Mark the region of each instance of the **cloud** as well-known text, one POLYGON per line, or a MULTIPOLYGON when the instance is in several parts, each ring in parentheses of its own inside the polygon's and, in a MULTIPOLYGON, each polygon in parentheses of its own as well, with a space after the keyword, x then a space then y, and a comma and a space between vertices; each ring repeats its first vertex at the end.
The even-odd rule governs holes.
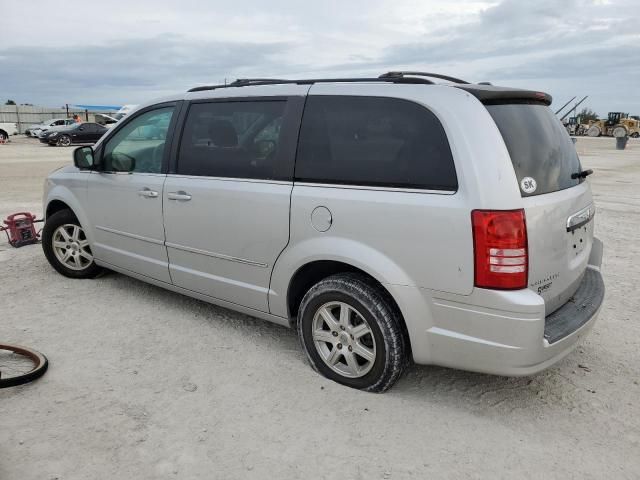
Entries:
POLYGON ((3 90, 18 98, 25 98, 32 102, 43 102, 56 97, 59 103, 109 102, 125 102, 134 97, 145 99, 177 91, 183 91, 197 84, 223 82, 225 72, 239 74, 269 67, 278 63, 273 57, 284 52, 289 47, 284 43, 234 43, 214 41, 194 41, 178 35, 172 34, 146 38, 136 38, 119 40, 108 45, 92 46, 77 45, 62 47, 22 47, 0 50, 0 64, 3 68, 3 90))
POLYGON ((601 11, 604 7, 593 2, 542 0, 535 2, 525 2, 518 0, 506 0, 480 12, 478 16, 454 29, 448 28, 442 29, 434 28, 420 41, 390 46, 383 57, 383 61, 400 63, 492 60, 497 58, 520 56, 524 54, 539 54, 546 56, 565 51, 582 52, 587 47, 599 47, 616 42, 624 44, 631 49, 640 38, 630 19, 634 16, 640 21, 640 15, 617 9, 601 11), (603 15, 603 13, 616 13, 616 15, 603 15))
POLYGON ((633 1, 599 2, 540 0, 536 2, 505 0, 483 10, 476 16, 452 28, 433 28, 418 41, 390 45, 384 52, 377 64, 399 64, 411 69, 421 66, 436 72, 447 68, 449 73, 474 81, 483 80, 548 91, 556 97, 569 99, 574 95, 591 95, 590 103, 603 114, 614 105, 624 104, 627 111, 640 112, 640 99, 637 83, 640 78, 640 34, 637 29, 640 15, 633 1))
POLYGON ((28 3, 14 2, 4 13, 3 29, 0 33, 0 94, 24 102, 58 105, 64 103, 137 103, 167 93, 184 90, 192 86, 246 76, 300 77, 374 75, 390 70, 405 69, 435 71, 475 81, 485 81, 547 91, 560 101, 575 95, 591 95, 589 105, 604 115, 613 105, 626 104, 622 109, 640 113, 640 101, 637 84, 640 11, 635 0, 501 0, 463 0, 448 2, 433 0, 364 0, 312 2, 246 0, 242 3, 183 0, 179 3, 168 0, 110 1, 108 8, 91 2, 71 0, 67 9, 42 8, 48 4, 33 0, 28 3), (23 28, 28 18, 30 29, 23 28))

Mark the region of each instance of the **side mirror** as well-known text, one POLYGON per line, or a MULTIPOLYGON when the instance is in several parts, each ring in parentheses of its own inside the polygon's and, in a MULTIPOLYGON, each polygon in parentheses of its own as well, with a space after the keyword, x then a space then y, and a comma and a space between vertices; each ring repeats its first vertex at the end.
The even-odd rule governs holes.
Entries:
POLYGON ((92 147, 88 146, 84 146, 75 149, 73 156, 74 160, 74 165, 79 169, 83 170, 92 169, 94 165, 94 160, 93 151, 92 147))

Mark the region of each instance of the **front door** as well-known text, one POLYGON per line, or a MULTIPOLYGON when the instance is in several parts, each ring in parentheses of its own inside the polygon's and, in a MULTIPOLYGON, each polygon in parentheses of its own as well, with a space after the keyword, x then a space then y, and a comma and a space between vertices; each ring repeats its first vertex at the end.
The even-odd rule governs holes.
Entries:
POLYGON ((188 111, 177 157, 177 170, 168 175, 164 191, 164 215, 167 249, 172 280, 175 285, 227 301, 262 311, 268 311, 268 290, 271 271, 278 256, 289 241, 289 210, 297 130, 303 97, 294 98, 241 99, 192 103, 188 111))
POLYGON ((84 123, 77 126, 79 127, 72 130, 71 137, 73 143, 89 143, 93 142, 96 130, 93 123, 84 123))
POLYGON ((101 148, 100 171, 92 172, 88 183, 88 201, 89 217, 92 221, 93 239, 92 251, 98 261, 155 279, 170 283, 162 217, 163 187, 166 177, 164 171, 166 146, 169 142, 168 134, 175 104, 142 112, 129 120, 112 135, 101 148), (162 124, 166 128, 158 129, 157 124, 162 124))

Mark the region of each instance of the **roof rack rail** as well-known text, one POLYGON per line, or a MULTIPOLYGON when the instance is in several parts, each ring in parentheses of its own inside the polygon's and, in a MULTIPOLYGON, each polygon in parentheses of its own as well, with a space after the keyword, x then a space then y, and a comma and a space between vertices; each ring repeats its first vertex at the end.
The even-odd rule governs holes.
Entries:
POLYGON ((256 83, 268 82, 269 83, 286 83, 291 82, 291 80, 285 79, 281 79, 259 78, 246 78, 242 79, 237 79, 226 86, 242 86, 251 84, 256 83))
POLYGON ((411 71, 391 71, 380 75, 379 79, 380 78, 407 78, 407 76, 414 77, 428 77, 440 79, 460 84, 470 84, 470 82, 453 77, 445 75, 434 73, 411 71))
POLYGON ((269 79, 265 78, 247 79, 239 79, 227 84, 204 86, 195 87, 188 90, 188 92, 194 92, 212 90, 223 88, 266 85, 287 84, 307 85, 317 83, 358 82, 379 82, 432 84, 435 83, 425 78, 394 76, 384 77, 345 78, 306 79, 269 79))
POLYGON ((377 77, 347 78, 303 79, 279 79, 257 78, 238 79, 228 84, 195 87, 188 90, 188 92, 195 92, 237 87, 265 85, 287 84, 294 85, 309 85, 317 83, 380 82, 414 84, 435 84, 426 77, 441 79, 454 83, 456 88, 464 90, 473 95, 485 104, 500 103, 507 101, 522 101, 540 103, 551 105, 552 97, 546 93, 520 89, 494 86, 488 82, 472 83, 453 77, 434 73, 407 71, 391 71, 377 77))

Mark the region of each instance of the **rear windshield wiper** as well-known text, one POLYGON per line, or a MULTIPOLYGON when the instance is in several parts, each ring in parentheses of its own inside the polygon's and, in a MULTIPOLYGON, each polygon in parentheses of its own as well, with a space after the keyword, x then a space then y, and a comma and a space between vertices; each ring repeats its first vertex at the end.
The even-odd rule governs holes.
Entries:
POLYGON ((585 178, 590 175, 593 174, 593 170, 592 169, 588 169, 586 170, 574 173, 571 174, 571 179, 574 179, 585 178))

